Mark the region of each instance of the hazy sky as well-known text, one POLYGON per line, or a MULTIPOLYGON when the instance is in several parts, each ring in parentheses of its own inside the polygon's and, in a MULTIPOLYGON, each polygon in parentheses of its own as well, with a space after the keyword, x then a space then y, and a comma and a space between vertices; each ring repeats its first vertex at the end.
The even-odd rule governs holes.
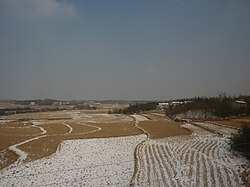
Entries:
POLYGON ((242 94, 250 94, 250 0, 164 0, 160 1, 144 0, 104 0, 0 0, 0 99, 33 99, 37 98, 74 99, 166 99, 197 96, 213 96, 223 91, 233 95, 242 94))

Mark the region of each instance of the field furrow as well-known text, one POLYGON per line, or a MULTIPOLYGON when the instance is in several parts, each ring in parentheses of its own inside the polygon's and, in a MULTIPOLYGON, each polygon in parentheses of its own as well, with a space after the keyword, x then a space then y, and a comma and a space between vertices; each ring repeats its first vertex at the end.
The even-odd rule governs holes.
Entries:
POLYGON ((225 186, 234 187, 243 185, 239 170, 246 160, 237 157, 231 153, 229 149, 228 140, 221 136, 214 134, 194 125, 188 124, 184 127, 193 131, 193 135, 180 137, 178 139, 175 137, 171 138, 148 140, 142 145, 142 158, 147 160, 140 160, 143 162, 140 174, 140 176, 137 181, 136 186, 210 186, 225 186))

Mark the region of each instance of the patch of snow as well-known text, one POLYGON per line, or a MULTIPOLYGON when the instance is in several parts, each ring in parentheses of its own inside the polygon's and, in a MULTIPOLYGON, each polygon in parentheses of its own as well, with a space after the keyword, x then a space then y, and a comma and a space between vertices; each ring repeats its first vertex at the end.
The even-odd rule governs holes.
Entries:
POLYGON ((34 125, 31 126, 38 128, 42 131, 41 134, 42 135, 47 133, 47 131, 43 128, 40 126, 38 126, 45 123, 42 121, 32 121, 30 122, 34 125))
POLYGON ((229 127, 217 125, 209 123, 200 122, 196 122, 193 124, 197 124, 201 126, 212 130, 225 136, 229 137, 233 134, 235 134, 239 131, 237 130, 229 127))
POLYGON ((114 114, 102 113, 98 113, 100 114, 91 114, 95 117, 100 117, 113 118, 117 116, 114 114))
POLYGON ((137 122, 143 121, 147 121, 149 119, 144 116, 136 114, 130 116, 134 117, 137 122))
POLYGON ((87 122, 92 123, 98 123, 96 121, 90 120, 87 122))
POLYGON ((16 167, 9 168, 1 172, 0 173, 0 186, 47 186, 128 186, 133 173, 134 165, 134 149, 138 143, 145 139, 145 135, 138 135, 136 136, 109 138, 70 140, 64 141, 61 146, 60 150, 50 157, 20 165, 16 167))
POLYGON ((69 111, 65 112, 67 114, 72 115, 70 116, 74 119, 78 119, 81 118, 81 112, 79 111, 69 111))
POLYGON ((184 119, 189 118, 200 119, 200 118, 204 119, 207 118, 212 119, 217 118, 214 115, 209 112, 206 112, 198 110, 192 110, 188 111, 184 113, 177 114, 172 116, 174 118, 184 119))
POLYGON ((156 113, 152 113, 150 114, 157 115, 162 117, 166 116, 164 114, 156 113))
POLYGON ((39 139, 47 136, 48 135, 44 135, 48 132, 45 129, 37 125, 42 124, 40 121, 32 121, 33 124, 32 127, 36 127, 40 129, 42 132, 41 131, 40 136, 35 137, 21 142, 10 146, 9 145, 8 149, 16 153, 19 157, 17 161, 13 164, 10 166, 15 166, 20 164, 27 158, 28 154, 29 153, 27 153, 17 147, 27 143, 31 142, 31 141, 39 139))
POLYGON ((24 144, 32 141, 35 140, 42 138, 47 136, 48 135, 44 135, 40 136, 26 140, 22 142, 15 144, 7 148, 10 150, 15 152, 19 157, 17 161, 13 164, 15 166, 21 163, 27 158, 28 154, 28 153, 25 152, 18 148, 17 147, 24 144))
POLYGON ((14 121, 15 120, 12 120, 0 119, 0 124, 3 124, 14 121))
POLYGON ((184 136, 172 137, 161 139, 151 139, 144 142, 140 149, 140 171, 134 186, 211 186, 244 186, 242 182, 240 170, 243 170, 249 168, 250 164, 246 159, 238 155, 237 156, 230 151, 229 141, 227 137, 222 137, 191 124, 185 124, 182 126, 194 132, 192 135, 184 136))
POLYGON ((69 129, 69 131, 65 134, 70 134, 73 130, 73 128, 69 125, 66 123, 61 123, 64 125, 68 127, 69 129))

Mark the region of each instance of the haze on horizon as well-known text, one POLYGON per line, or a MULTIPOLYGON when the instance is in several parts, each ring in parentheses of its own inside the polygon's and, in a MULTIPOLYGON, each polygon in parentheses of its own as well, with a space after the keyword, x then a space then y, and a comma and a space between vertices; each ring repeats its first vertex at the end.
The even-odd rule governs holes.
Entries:
POLYGON ((212 96, 221 91, 226 92, 231 95, 250 94, 250 1, 246 0, 198 0, 134 1, 130 0, 126 1, 60 0, 0 0, 0 99, 31 99, 44 98, 67 99, 127 99, 131 100, 142 99, 166 99, 199 96, 212 96))

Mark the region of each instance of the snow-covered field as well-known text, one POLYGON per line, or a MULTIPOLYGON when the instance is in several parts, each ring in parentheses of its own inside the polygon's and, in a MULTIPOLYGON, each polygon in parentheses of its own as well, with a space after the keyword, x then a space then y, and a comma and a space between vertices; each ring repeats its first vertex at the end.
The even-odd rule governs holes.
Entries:
POLYGON ((141 121, 146 121, 149 119, 144 116, 136 114, 133 115, 130 115, 135 118, 136 122, 137 123, 141 121))
POLYGON ((233 186, 237 187, 242 185, 240 174, 245 167, 250 164, 245 159, 238 156, 237 157, 230 152, 229 147, 229 141, 228 139, 209 132, 203 129, 190 124, 186 124, 183 126, 195 132, 190 136, 173 137, 169 138, 145 141, 140 148, 140 168, 138 171, 137 179, 135 182, 135 186, 228 186, 233 186))
POLYGON ((134 170, 134 150, 137 144, 146 139, 146 135, 139 135, 134 136, 111 138, 85 139, 79 140, 72 140, 64 141, 56 153, 50 157, 39 160, 3 170, 0 174, 0 186, 77 186, 129 186, 134 170))
MULTIPOLYGON (((136 120, 135 127, 141 130, 145 134, 133 136, 109 138, 101 138, 70 140, 64 141, 58 149, 56 153, 46 158, 27 163, 23 163, 28 154, 17 147, 19 146, 45 136, 53 136, 46 134, 42 121, 32 121, 32 127, 39 128, 41 132, 38 136, 10 146, 9 149, 15 152, 20 157, 14 164, 0 172, 0 186, 108 186, 128 186, 131 184, 135 186, 221 186, 229 187, 232 186, 242 186, 241 174, 243 170, 250 166, 249 162, 244 158, 231 152, 228 137, 231 133, 235 133, 238 130, 222 126, 205 123, 197 123, 199 126, 188 124, 182 126, 192 131, 192 135, 179 136, 161 139, 150 139, 150 134, 140 127, 139 122, 150 120, 144 116, 135 114, 131 116, 136 120), (208 128, 225 136, 223 136, 207 131, 203 128, 208 128)), ((125 118, 124 116, 120 116, 104 114, 84 114, 77 112, 67 113, 73 117, 74 123, 95 128, 93 130, 76 134, 86 134, 102 130, 95 123, 102 120, 111 119, 112 122, 125 118), (93 121, 92 124, 85 124, 84 121, 93 121)), ((63 122, 62 125, 68 128, 67 135, 74 133, 73 125, 67 122, 63 122)), ((132 120, 126 117, 128 121, 132 120)))
POLYGON ((220 134, 228 137, 232 135, 232 134, 236 134, 238 131, 237 129, 226 126, 213 124, 209 123, 200 122, 196 122, 194 123, 199 125, 199 126, 207 128, 214 131, 215 132, 219 133, 220 134))
POLYGON ((198 110, 191 110, 193 111, 188 111, 184 113, 177 114, 172 116, 173 118, 184 119, 188 118, 197 119, 201 118, 202 119, 211 118, 209 119, 217 118, 211 113, 198 110))

